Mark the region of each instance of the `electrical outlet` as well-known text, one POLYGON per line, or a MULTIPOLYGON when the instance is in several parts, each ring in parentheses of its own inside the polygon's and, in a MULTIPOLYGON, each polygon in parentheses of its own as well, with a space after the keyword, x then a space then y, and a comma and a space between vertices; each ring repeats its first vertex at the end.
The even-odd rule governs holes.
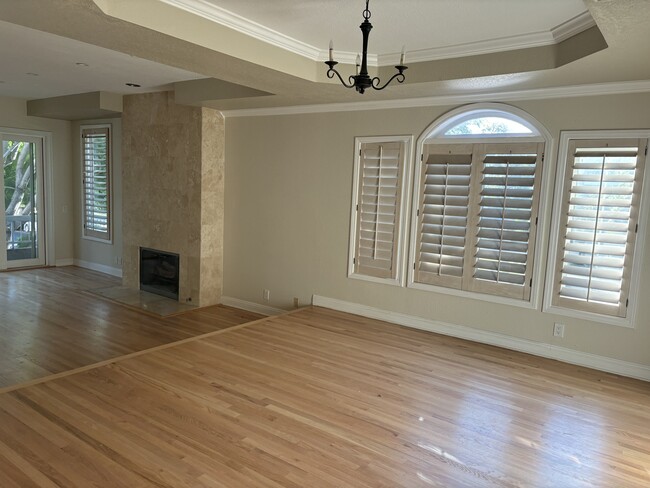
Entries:
POLYGON ((266 289, 264 289, 263 292, 263 297, 264 301, 270 301, 270 290, 266 289))
POLYGON ((554 325, 553 332, 553 336, 556 337, 560 338, 564 338, 565 328, 565 324, 555 323, 554 325))
POLYGON ((299 308, 299 299, 298 297, 294 297, 293 302, 293 304, 294 308, 299 308))

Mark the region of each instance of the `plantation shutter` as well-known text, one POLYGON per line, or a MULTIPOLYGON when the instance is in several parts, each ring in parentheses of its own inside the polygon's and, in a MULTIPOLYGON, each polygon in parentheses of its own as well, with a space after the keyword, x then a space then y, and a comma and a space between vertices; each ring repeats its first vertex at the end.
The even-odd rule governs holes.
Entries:
POLYGON ((83 214, 84 236, 107 240, 110 240, 110 156, 109 128, 82 128, 83 190, 83 214))
POLYGON ((380 143, 362 143, 360 147, 357 202, 356 206, 357 230, 353 267, 356 274, 380 278, 397 279, 397 249, 401 225, 400 217, 402 194, 402 181, 404 168, 405 142, 382 142, 380 143))
POLYGON ((574 140, 570 142, 564 191, 565 199, 563 203, 554 289, 553 303, 563 307, 625 318, 627 312, 630 281, 637 228, 647 140, 613 139, 609 140, 574 140))
POLYGON ((475 160, 479 172, 474 190, 479 194, 474 200, 475 204, 472 208, 472 228, 475 232, 471 259, 467 264, 466 276, 472 276, 468 286, 468 290, 527 300, 530 298, 539 192, 544 143, 524 143, 520 144, 482 144, 475 160))
POLYGON ((421 167, 417 227, 416 258, 414 274, 414 282, 457 288, 461 289, 465 258, 473 148, 472 144, 442 145, 425 145, 421 167))

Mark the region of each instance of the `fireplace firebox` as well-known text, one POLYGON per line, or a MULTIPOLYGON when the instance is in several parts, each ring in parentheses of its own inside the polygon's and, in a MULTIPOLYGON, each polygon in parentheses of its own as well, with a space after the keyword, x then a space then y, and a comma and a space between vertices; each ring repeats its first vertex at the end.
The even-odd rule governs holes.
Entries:
POLYGON ((179 299, 179 255, 158 250, 140 247, 140 289, 149 292, 177 300, 179 299))

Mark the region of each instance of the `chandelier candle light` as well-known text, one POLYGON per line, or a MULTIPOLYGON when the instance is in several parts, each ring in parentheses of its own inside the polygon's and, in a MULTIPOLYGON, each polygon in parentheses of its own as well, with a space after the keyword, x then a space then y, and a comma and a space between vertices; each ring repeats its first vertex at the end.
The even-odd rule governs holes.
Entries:
POLYGON ((363 38, 363 45, 362 56, 357 55, 356 62, 356 75, 349 76, 349 84, 345 82, 335 67, 339 63, 333 60, 333 42, 330 40, 329 49, 329 60, 324 63, 328 66, 327 77, 331 79, 336 75, 344 86, 348 88, 355 88, 358 93, 363 94, 367 88, 371 88, 378 90, 382 90, 388 86, 394 79, 403 84, 405 78, 404 71, 409 68, 404 65, 405 57, 405 47, 402 48, 399 65, 395 66, 398 72, 394 75, 381 87, 379 77, 371 78, 368 73, 367 66, 367 51, 369 34, 373 26, 370 22, 371 13, 369 10, 369 0, 366 0, 366 7, 363 13, 364 20, 360 26, 363 38))

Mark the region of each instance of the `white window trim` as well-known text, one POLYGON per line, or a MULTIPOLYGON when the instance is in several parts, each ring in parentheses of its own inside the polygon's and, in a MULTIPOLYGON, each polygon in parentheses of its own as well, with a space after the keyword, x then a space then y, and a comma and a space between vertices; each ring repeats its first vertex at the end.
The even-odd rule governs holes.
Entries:
POLYGON ((404 248, 408 232, 408 206, 411 199, 411 187, 409 183, 411 179, 412 165, 411 161, 414 137, 409 135, 401 136, 379 136, 355 137, 352 197, 352 203, 350 221, 348 264, 347 276, 354 279, 397 286, 404 286, 405 280, 406 253, 404 248), (363 143, 395 142, 404 143, 405 150, 402 186, 402 195, 400 207, 400 224, 397 238, 396 257, 396 278, 381 278, 355 273, 354 261, 356 250, 357 217, 353 207, 358 199, 360 168, 361 161, 360 152, 363 143))
POLYGON ((427 127, 419 137, 416 144, 417 156, 413 171, 414 175, 411 196, 419 192, 422 160, 424 145, 432 143, 437 140, 444 144, 456 143, 472 143, 545 142, 545 155, 542 171, 536 242, 533 266, 533 285, 529 301, 414 282, 414 268, 417 253, 416 249, 418 226, 413 224, 417 221, 417 206, 411 197, 410 238, 409 245, 407 287, 426 291, 524 308, 538 310, 541 305, 544 288, 544 260, 546 256, 546 242, 548 242, 548 225, 552 212, 550 205, 552 198, 552 183, 555 151, 554 142, 549 131, 529 114, 521 109, 506 104, 492 103, 481 103, 457 108, 443 115, 427 127), (445 136, 444 132, 454 125, 481 114, 498 113, 499 117, 510 113, 510 119, 523 123, 535 133, 525 135, 486 137, 462 136, 445 136), (465 114, 469 114, 466 119, 465 114))
POLYGON ((84 212, 84 194, 85 190, 83 177, 81 179, 81 193, 80 191, 81 200, 79 204, 81 211, 81 239, 111 245, 113 244, 114 233, 113 224, 113 131, 112 124, 92 124, 90 125, 80 125, 79 129, 81 174, 83 175, 84 165, 83 154, 84 149, 83 134, 83 129, 100 129, 107 128, 109 131, 108 144, 109 142, 109 162, 108 160, 109 169, 109 239, 104 239, 91 236, 86 236, 84 232, 85 219, 84 212))
POLYGON ((555 261, 558 251, 563 194, 568 158, 569 141, 577 139, 590 139, 597 140, 622 138, 620 139, 650 138, 650 130, 589 130, 587 131, 561 131, 553 206, 552 224, 547 265, 547 277, 545 286, 543 311, 549 313, 596 322, 603 324, 635 328, 638 306, 642 259, 645 246, 645 238, 650 220, 648 216, 650 209, 650 171, 646 168, 639 208, 640 212, 639 225, 642 231, 637 234, 635 244, 629 295, 630 304, 626 318, 614 317, 596 313, 564 308, 552 304, 555 273, 555 261))
MULTIPOLYGON (((44 219, 45 227, 44 241, 45 261, 45 266, 54 266, 56 263, 56 255, 54 235, 54 193, 53 189, 54 181, 54 158, 52 148, 52 132, 28 129, 17 129, 14 127, 0 127, 0 132, 4 134, 18 136, 25 136, 41 138, 43 146, 43 178, 42 187, 43 194, 42 201, 43 203, 42 208, 45 213, 44 219)), ((4 256, 4 264, 0 261, 0 269, 5 269, 6 265, 6 256, 4 256)))
POLYGON ((0 132, 9 135, 25 135, 42 139, 43 149, 43 196, 42 201, 45 214, 44 218, 45 224, 44 244, 45 262, 47 266, 55 266, 56 260, 54 215, 55 213, 53 184, 54 180, 54 163, 52 145, 52 132, 27 129, 21 129, 6 127, 0 127, 0 132))

